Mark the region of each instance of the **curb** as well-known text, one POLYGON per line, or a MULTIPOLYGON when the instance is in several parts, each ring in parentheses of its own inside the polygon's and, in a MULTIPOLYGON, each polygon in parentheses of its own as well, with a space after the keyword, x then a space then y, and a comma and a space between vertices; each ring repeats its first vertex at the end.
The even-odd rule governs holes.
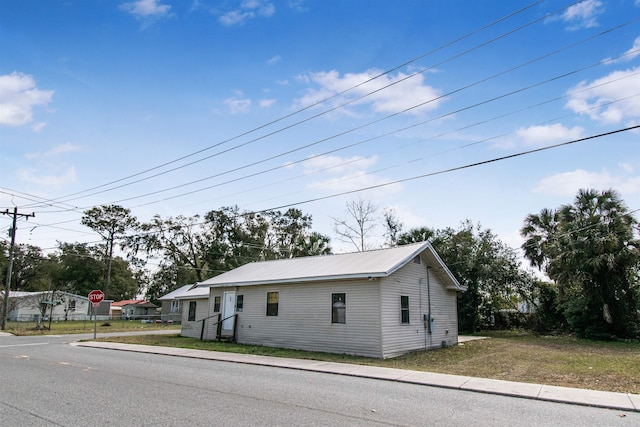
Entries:
POLYGON ((635 412, 640 412, 640 395, 636 394, 592 390, 490 379, 391 368, 318 361, 303 359, 293 359, 232 353, 154 346, 105 342, 73 342, 73 346, 96 348, 180 357, 229 362, 333 374, 408 383, 412 384, 492 394, 552 402, 635 412))

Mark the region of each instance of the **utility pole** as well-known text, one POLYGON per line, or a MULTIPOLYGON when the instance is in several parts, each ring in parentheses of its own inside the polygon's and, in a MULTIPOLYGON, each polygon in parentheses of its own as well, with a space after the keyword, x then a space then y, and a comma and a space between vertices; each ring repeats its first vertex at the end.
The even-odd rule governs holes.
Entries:
POLYGON ((4 292, 2 316, 0 330, 5 330, 8 311, 11 279, 14 250, 17 226, 17 219, 20 215, 27 219, 30 217, 35 217, 35 213, 29 214, 22 214, 18 213, 18 208, 14 207, 12 214, 7 208, 2 214, 7 215, 13 215, 12 228, 10 229, 11 243, 9 253, 8 265, 6 277, 5 292, 4 292))

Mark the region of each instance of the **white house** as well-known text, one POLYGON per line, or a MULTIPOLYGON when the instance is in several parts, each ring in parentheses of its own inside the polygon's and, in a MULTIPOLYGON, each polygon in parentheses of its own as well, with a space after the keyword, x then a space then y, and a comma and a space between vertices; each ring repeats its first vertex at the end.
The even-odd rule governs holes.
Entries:
POLYGON ((123 300, 121 301, 111 303, 111 318, 114 319, 120 318, 131 319, 156 320, 157 314, 157 306, 150 302, 143 300, 123 300))
POLYGON ((175 323, 182 321, 183 303, 183 298, 195 285, 193 284, 189 284, 183 286, 168 293, 157 299, 161 302, 161 321, 175 323))
POLYGON ((203 333, 203 327, 209 326, 208 318, 209 314, 209 288, 195 287, 191 286, 188 290, 179 294, 175 298, 182 306, 181 336, 200 338, 203 333))
POLYGON ((42 318, 48 319, 50 317, 53 321, 74 320, 84 320, 90 317, 90 309, 92 306, 87 297, 59 291, 24 292, 15 291, 9 294, 8 320, 13 321, 36 321, 42 318))
POLYGON ((455 278, 428 242, 381 250, 250 263, 200 283, 197 287, 209 289, 206 312, 196 305, 190 332, 183 327, 182 335, 195 336, 193 328, 206 339, 217 339, 224 336, 233 337, 238 343, 386 358, 416 350, 429 349, 456 344, 458 339, 457 308, 457 292, 466 290, 455 278))

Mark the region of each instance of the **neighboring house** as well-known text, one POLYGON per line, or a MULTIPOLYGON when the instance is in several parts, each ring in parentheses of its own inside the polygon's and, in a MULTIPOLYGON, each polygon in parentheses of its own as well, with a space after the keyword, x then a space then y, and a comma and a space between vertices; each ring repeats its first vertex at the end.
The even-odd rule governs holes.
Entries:
MULTIPOLYGON (((200 283, 198 287, 209 288, 208 310, 195 310, 195 323, 204 318, 203 338, 216 340, 222 336, 232 336, 240 343, 384 358, 393 357, 412 351, 454 345, 458 340, 457 305, 457 292, 466 290, 455 278, 428 242, 372 251, 250 263, 200 283), (223 322, 218 329, 218 315, 223 322)), ((183 326, 183 335, 189 335, 183 326)))
POLYGON ((157 317, 157 306, 150 302, 143 300, 122 300, 111 304, 111 313, 112 319, 120 318, 127 319, 142 319, 155 320, 157 317))
POLYGON ((203 333, 203 319, 205 327, 209 326, 208 318, 209 314, 209 288, 191 287, 191 288, 175 298, 181 303, 182 308, 181 335, 187 337, 200 338, 203 333))
POLYGON ((75 320, 85 320, 91 315, 91 311, 92 306, 87 297, 59 291, 23 292, 15 291, 9 293, 8 319, 11 321, 37 321, 42 318, 46 320, 50 319, 54 321, 75 320))
POLYGON ((189 290, 195 286, 193 283, 188 285, 185 285, 157 299, 161 302, 161 320, 164 322, 176 323, 182 321, 183 301, 178 297, 184 296, 189 290))

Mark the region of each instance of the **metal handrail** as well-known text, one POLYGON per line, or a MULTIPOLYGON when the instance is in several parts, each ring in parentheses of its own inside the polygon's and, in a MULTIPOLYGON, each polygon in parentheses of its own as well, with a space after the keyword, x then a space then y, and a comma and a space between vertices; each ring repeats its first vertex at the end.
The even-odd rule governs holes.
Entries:
POLYGON ((221 332, 220 333, 222 322, 231 318, 234 318, 233 333, 233 339, 235 342, 236 327, 237 313, 234 314, 223 319, 220 319, 222 313, 217 313, 219 314, 214 315, 201 319, 202 323, 200 340, 203 341, 205 321, 206 320, 213 317, 218 317, 218 321, 213 324, 212 326, 218 325, 216 333, 216 339, 219 339, 221 332))

